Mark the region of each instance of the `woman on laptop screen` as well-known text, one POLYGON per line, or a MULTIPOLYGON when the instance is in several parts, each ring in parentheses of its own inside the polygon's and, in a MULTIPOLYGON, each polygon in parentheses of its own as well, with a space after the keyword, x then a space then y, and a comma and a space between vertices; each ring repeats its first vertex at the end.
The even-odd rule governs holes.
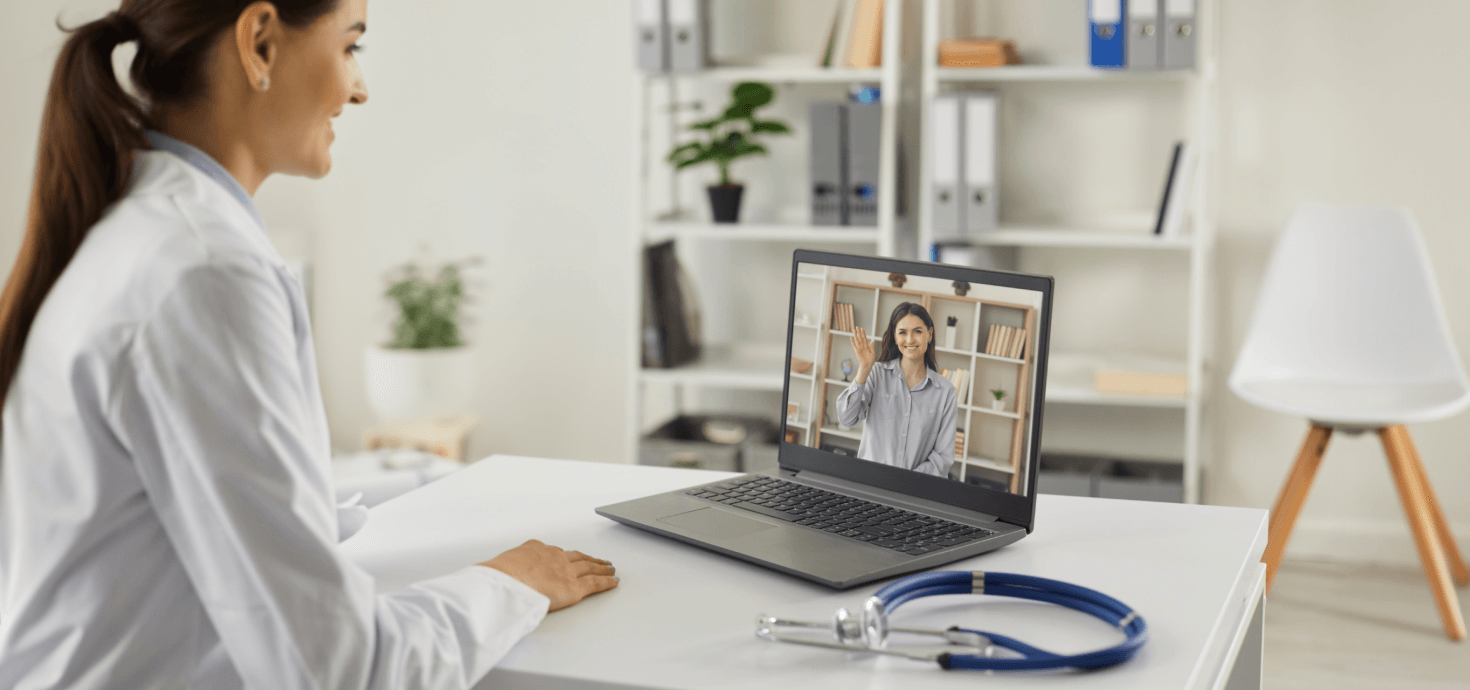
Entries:
POLYGON ((857 328, 850 339, 860 363, 853 383, 837 398, 836 407, 841 425, 851 427, 866 419, 858 453, 859 458, 946 478, 954 459, 957 396, 954 386, 939 373, 936 365, 933 321, 927 310, 919 304, 904 301, 892 313, 877 354, 863 329, 857 328))

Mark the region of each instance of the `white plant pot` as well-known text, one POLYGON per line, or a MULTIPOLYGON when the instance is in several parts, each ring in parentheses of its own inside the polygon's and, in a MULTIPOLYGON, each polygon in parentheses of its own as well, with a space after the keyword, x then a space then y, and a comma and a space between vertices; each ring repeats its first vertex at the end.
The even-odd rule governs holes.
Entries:
POLYGON ((473 399, 475 379, 473 350, 469 347, 422 349, 391 349, 379 346, 365 348, 365 381, 370 405, 381 422, 394 422, 426 420, 448 413, 467 411, 473 399))
POLYGON ((992 400, 991 403, 992 409, 995 411, 1004 411, 1005 405, 1004 400, 992 400))

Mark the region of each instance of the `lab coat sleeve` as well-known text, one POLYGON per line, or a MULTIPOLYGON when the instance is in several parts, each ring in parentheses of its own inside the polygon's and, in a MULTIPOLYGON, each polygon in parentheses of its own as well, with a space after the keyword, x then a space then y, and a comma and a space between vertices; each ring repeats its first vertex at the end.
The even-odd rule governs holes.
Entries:
POLYGON ((957 400, 956 391, 952 386, 948 386, 946 395, 940 409, 940 421, 934 447, 917 469, 927 474, 946 478, 955 460, 954 456, 957 420, 957 400))
POLYGON ((231 265, 211 264, 188 271, 131 339, 111 409, 122 441, 134 459, 149 500, 195 589, 179 596, 198 596, 245 687, 277 690, 469 687, 544 617, 550 600, 501 572, 477 565, 388 594, 377 594, 372 576, 340 554, 329 470, 319 412, 303 375, 288 294, 270 267, 243 262, 231 265))
POLYGON ((835 404, 838 415, 839 424, 844 427, 855 427, 860 422, 866 419, 872 398, 875 382, 876 370, 870 370, 868 377, 862 385, 854 382, 840 394, 835 404))

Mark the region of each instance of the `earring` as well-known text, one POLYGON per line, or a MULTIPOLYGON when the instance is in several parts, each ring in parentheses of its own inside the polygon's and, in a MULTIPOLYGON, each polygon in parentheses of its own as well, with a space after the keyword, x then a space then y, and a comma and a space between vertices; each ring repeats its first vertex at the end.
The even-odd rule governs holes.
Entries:
POLYGON ((260 84, 260 90, 265 91, 269 89, 270 82, 268 77, 262 77, 260 84))

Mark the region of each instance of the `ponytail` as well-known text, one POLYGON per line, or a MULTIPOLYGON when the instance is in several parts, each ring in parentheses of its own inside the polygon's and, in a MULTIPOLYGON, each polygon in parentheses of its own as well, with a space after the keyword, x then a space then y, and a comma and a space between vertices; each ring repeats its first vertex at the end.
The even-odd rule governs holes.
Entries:
MULTIPOLYGON (((4 401, 17 373, 29 330, 45 298, 92 227, 129 187, 135 150, 150 148, 144 131, 157 115, 157 107, 188 103, 204 94, 211 46, 234 25, 243 10, 255 0, 122 0, 120 10, 72 30, 57 26, 71 34, 60 52, 46 98, 35 175, 22 247, 0 296, 0 406, 4 401), (143 102, 127 94, 116 77, 111 56, 118 45, 132 41, 140 44, 128 73, 143 102)), ((339 0, 275 0, 274 5, 283 24, 301 29, 334 9, 339 0)))
POLYGON ((141 38, 136 24, 116 11, 103 18, 70 31, 54 70, 45 103, 36 169, 22 247, 0 297, 0 405, 17 371, 28 332, 45 297, 83 241, 88 229, 99 220, 106 208, 119 199, 129 183, 134 149, 148 146, 143 129, 143 112, 137 102, 123 91, 113 72, 112 53, 119 44, 141 38))

